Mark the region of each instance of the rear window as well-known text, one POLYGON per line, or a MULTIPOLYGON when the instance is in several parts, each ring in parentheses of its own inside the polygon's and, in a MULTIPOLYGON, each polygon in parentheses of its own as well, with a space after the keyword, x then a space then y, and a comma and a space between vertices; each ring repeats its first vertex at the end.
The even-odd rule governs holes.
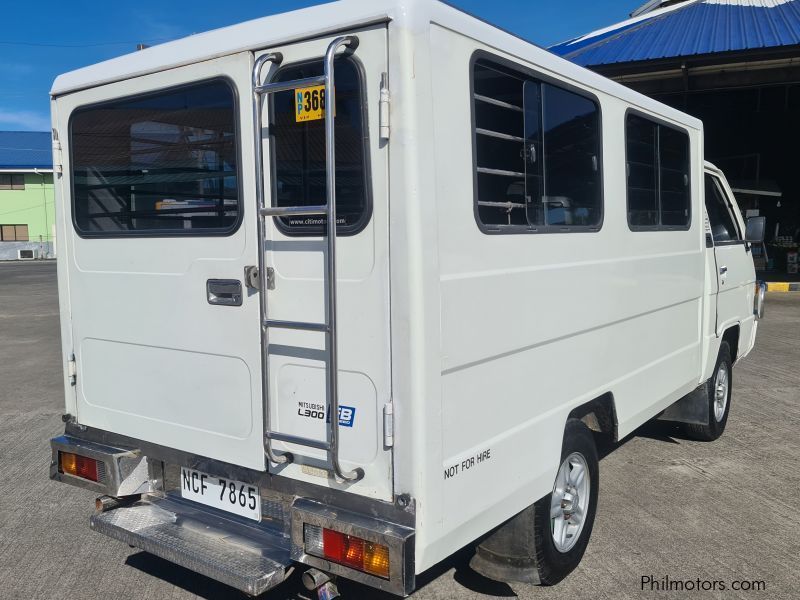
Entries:
MULTIPOLYGON (((273 161, 273 207, 326 205, 326 174, 324 116, 324 95, 312 94, 306 89, 296 89, 273 94, 270 130, 273 161)), ((336 191, 337 233, 341 235, 353 234, 363 229, 370 217, 371 207, 368 164, 366 115, 364 109, 362 77, 357 63, 352 58, 336 58, 334 66, 336 101, 335 114, 336 191)), ((275 219, 280 229, 288 235, 320 235, 324 233, 327 220, 326 216, 295 216, 275 219)), ((323 74, 323 61, 311 62, 283 67, 277 73, 274 81, 286 81, 316 76, 323 74)))
POLYGON ((153 235, 224 234, 232 232, 240 221, 236 100, 234 90, 226 80, 217 79, 145 95, 117 100, 79 109, 72 114, 70 130, 74 224, 80 235, 102 237, 137 235, 153 235))

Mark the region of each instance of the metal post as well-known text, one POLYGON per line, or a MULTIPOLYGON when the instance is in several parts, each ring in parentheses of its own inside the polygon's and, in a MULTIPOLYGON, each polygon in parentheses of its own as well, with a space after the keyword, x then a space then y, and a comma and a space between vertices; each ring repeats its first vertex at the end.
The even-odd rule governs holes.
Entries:
MULTIPOLYGON (((259 90, 262 66, 269 62, 279 64, 282 60, 282 55, 278 53, 268 53, 258 58, 254 64, 253 73, 253 104, 255 125, 254 148, 254 153, 256 164, 256 194, 259 213, 258 220, 258 239, 259 243, 258 260, 260 315, 267 315, 266 282, 266 269, 263 244, 266 237, 266 225, 260 211, 266 208, 265 200, 262 137, 262 125, 263 101, 262 94, 259 90)), ((265 454, 270 461, 280 464, 292 461, 291 453, 277 455, 272 451, 270 438, 265 434, 270 430, 270 404, 268 400, 268 352, 269 348, 268 329, 262 321, 261 325, 262 363, 262 418, 264 437, 263 444, 265 454)))
POLYGON ((343 471, 339 463, 338 448, 339 431, 338 388, 337 305, 336 240, 337 236, 336 209, 336 188, 335 135, 334 123, 335 113, 335 89, 334 62, 337 50, 342 46, 348 46, 351 52, 358 46, 358 39, 354 36, 342 36, 332 41, 326 53, 324 66, 325 82, 325 126, 326 172, 327 230, 328 297, 327 316, 328 365, 327 374, 330 403, 330 456, 335 475, 346 481, 355 481, 363 478, 364 472, 360 467, 350 471, 343 471))

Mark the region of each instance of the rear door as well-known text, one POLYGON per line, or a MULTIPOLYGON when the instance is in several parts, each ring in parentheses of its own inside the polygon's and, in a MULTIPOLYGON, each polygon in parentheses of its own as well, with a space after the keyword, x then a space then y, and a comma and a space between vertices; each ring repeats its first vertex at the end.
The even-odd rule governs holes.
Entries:
POLYGON ((65 267, 68 271, 76 373, 77 417, 80 423, 255 469, 264 469, 262 445, 259 312, 258 300, 239 290, 246 265, 257 263, 256 215, 252 155, 252 107, 249 102, 251 54, 243 53, 71 94, 57 99, 58 126, 64 149, 64 174, 71 198, 67 203, 65 267))
POLYGON ((748 245, 744 240, 744 225, 730 191, 721 174, 708 170, 705 175, 705 203, 714 244, 717 284, 717 334, 721 335, 731 326, 739 324, 741 329, 739 339, 744 343, 750 340, 754 320, 753 309, 755 274, 752 256, 748 245))
MULTIPOLYGON (((382 76, 387 70, 387 28, 384 24, 350 33, 359 39, 354 53, 335 59, 335 107, 337 234, 337 272, 340 461, 345 470, 361 467, 366 474, 361 481, 343 486, 326 469, 326 452, 295 444, 272 442, 275 453, 291 452, 295 462, 274 466, 272 470, 286 476, 389 500, 392 494, 391 449, 384 445, 383 411, 391 400, 390 385, 389 325, 388 144, 379 138, 379 96, 382 76)), ((276 206, 325 205, 325 154, 324 109, 319 89, 299 88, 274 94, 265 101, 265 124, 263 138, 266 202, 276 206)), ((269 328, 267 373, 270 429, 281 433, 325 441, 327 422, 331 418, 326 390, 327 352, 324 333, 269 328)), ((325 322, 325 216, 271 218, 266 222, 265 263, 274 272, 274 280, 267 293, 267 316, 271 319, 320 323, 325 322)), ((282 61, 264 70, 263 81, 290 81, 321 75, 330 37, 268 50, 282 54, 282 61)))

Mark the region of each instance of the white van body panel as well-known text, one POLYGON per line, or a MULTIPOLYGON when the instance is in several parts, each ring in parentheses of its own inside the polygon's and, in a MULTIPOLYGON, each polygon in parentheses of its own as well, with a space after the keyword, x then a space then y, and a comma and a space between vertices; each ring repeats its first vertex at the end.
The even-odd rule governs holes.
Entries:
MULTIPOLYGON (((738 347, 734 349, 738 360, 749 354, 754 342, 754 330, 757 326, 756 318, 751 309, 754 305, 755 287, 756 278, 749 243, 743 242, 715 247, 716 262, 718 281, 717 314, 717 335, 721 337, 725 331, 735 326, 739 327, 738 347)), ((732 207, 732 216, 742 239, 746 230, 746 225, 729 184, 721 170, 708 163, 707 173, 718 181, 723 193, 732 207)))
MULTIPOLYGON (((364 468, 365 476, 359 482, 343 484, 330 477, 320 477, 319 468, 324 467, 325 452, 279 442, 272 443, 276 452, 291 452, 316 470, 304 469, 300 461, 273 466, 271 471, 291 478, 362 494, 388 501, 392 500, 391 448, 384 446, 383 407, 391 402, 389 291, 388 148, 379 138, 378 97, 381 74, 387 71, 387 30, 385 22, 351 32, 359 37, 359 49, 354 56, 364 77, 365 110, 367 118, 369 173, 372 200, 371 217, 363 230, 356 234, 337 237, 338 297, 339 404, 353 416, 339 428, 341 438, 340 459, 345 469, 364 468)), ((269 331, 269 375, 270 426, 275 431, 315 439, 325 440, 325 369, 324 336, 319 333, 277 329, 269 331), (319 418, 310 417, 305 408, 310 406, 312 414, 320 414, 319 418)), ((268 222, 265 258, 267 266, 274 269, 274 289, 268 292, 268 316, 273 319, 325 322, 324 238, 286 235, 271 218, 268 222)), ((323 56, 331 38, 322 39, 269 48, 283 55, 282 68, 323 56)), ((265 167, 265 190, 273 189, 268 161, 265 167)), ((264 155, 269 162, 269 137, 264 133, 264 155)), ((264 72, 263 80, 269 80, 277 69, 273 64, 271 73, 264 72)))
MULTIPOLYGON (((257 303, 247 301, 240 307, 211 306, 207 301, 206 281, 214 278, 240 278, 246 265, 256 262, 255 211, 243 210, 243 222, 231 236, 127 237, 96 239, 79 236, 63 203, 59 216, 66 251, 58 269, 67 273, 69 304, 71 308, 72 340, 64 354, 74 353, 77 366, 75 415, 80 423, 259 470, 265 468, 262 447, 259 319, 257 303)), ((216 77, 224 77, 242 99, 248 97, 250 54, 239 54, 69 94, 57 101, 64 173, 70 174, 69 122, 72 112, 79 107, 216 77)), ((239 127, 241 164, 253 164, 252 128, 239 127)), ((253 169, 241 168, 240 186, 243 197, 254 196, 253 169)), ((251 122, 251 105, 239 100, 237 118, 242 125, 251 122)), ((70 177, 65 177, 58 190, 69 194, 70 177)))
MULTIPOLYGON (((118 253, 101 239, 95 250, 74 234, 69 214, 68 151, 63 152, 64 176, 58 185, 59 225, 66 248, 58 271, 63 317, 72 323, 63 339, 65 358, 75 346, 108 370, 88 392, 78 387, 78 421, 263 471, 258 303, 247 301, 237 317, 195 307, 211 324, 211 331, 189 331, 188 321, 168 323, 160 297, 143 300, 159 331, 155 342, 142 343, 135 325, 116 318, 113 308, 91 307, 92 298, 102 292, 125 304, 137 292, 137 282, 147 277, 161 295, 192 286, 198 302, 205 302, 203 282, 223 266, 236 277, 256 260, 252 114, 249 104, 249 60, 264 51, 280 49, 287 57, 318 53, 334 33, 361 31, 367 41, 386 23, 384 54, 366 57, 371 168, 385 159, 384 177, 373 180, 375 205, 370 227, 359 235, 373 245, 372 257, 351 255, 341 268, 341 292, 352 299, 364 289, 371 304, 367 317, 378 329, 357 326, 364 309, 342 302, 342 387, 376 393, 376 417, 382 402, 393 402, 395 444, 390 452, 379 442, 363 453, 344 444, 346 467, 364 466, 366 480, 349 486, 320 478, 297 465, 268 467, 271 473, 388 501, 405 494, 413 501, 416 522, 414 571, 419 574, 550 492, 558 465, 565 422, 573 408, 604 395, 614 399, 616 435, 621 438, 706 381, 724 331, 716 323, 716 268, 705 248, 702 123, 444 4, 430 0, 346 0, 185 38, 58 77, 53 86, 55 125, 66 148, 69 113, 83 102, 134 93, 221 70, 234 79, 240 92, 242 175, 245 221, 234 236, 196 245, 183 238, 180 250, 161 246, 118 253), (477 49, 592 94, 601 108, 603 167, 603 223, 598 232, 530 235, 485 235, 475 222, 469 61, 477 49), (631 109, 686 130, 690 141, 691 226, 685 231, 631 232, 626 215, 625 114, 631 109), (186 384, 159 370, 165 352, 187 354, 177 361, 178 368, 207 370, 204 410, 190 424, 175 424, 181 413, 164 408, 156 425, 142 416, 122 416, 129 401, 155 391, 142 379, 145 372, 159 377, 171 397, 186 393, 186 384), (377 141, 378 62, 386 64, 391 97, 391 136, 388 143, 377 141), (242 375, 227 384, 242 399, 233 414, 214 413, 215 385, 238 371, 242 375), (131 384, 114 406, 100 406, 90 398, 121 387, 131 384), (224 329, 238 332, 222 341, 217 334, 224 329), (125 340, 131 348, 98 340, 125 340), (462 464, 482 456, 466 470, 462 464)), ((320 306, 291 297, 310 293, 320 274, 301 256, 270 258, 277 274, 275 307, 283 319, 298 307, 310 321, 320 306)), ((737 303, 743 343, 751 345, 752 297, 737 303)), ((279 344, 313 347, 314 340, 299 334, 279 344)), ((274 377, 291 366, 285 358, 273 356, 274 377)), ((65 377, 68 413, 73 411, 72 388, 65 377)), ((314 458, 313 450, 293 448, 296 453, 314 458)))

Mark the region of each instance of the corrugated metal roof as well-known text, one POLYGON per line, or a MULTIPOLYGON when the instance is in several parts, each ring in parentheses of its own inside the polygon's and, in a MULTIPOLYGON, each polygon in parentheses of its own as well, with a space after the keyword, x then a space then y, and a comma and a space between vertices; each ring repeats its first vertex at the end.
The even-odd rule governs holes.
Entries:
POLYGON ((47 132, 15 131, 0 131, 0 170, 25 169, 44 169, 48 170, 53 168, 51 134, 47 132))
POLYGON ((551 51, 584 66, 589 66, 691 56, 732 51, 800 45, 800 3, 796 0, 690 0, 684 3, 652 11, 609 27, 551 47, 551 51))

